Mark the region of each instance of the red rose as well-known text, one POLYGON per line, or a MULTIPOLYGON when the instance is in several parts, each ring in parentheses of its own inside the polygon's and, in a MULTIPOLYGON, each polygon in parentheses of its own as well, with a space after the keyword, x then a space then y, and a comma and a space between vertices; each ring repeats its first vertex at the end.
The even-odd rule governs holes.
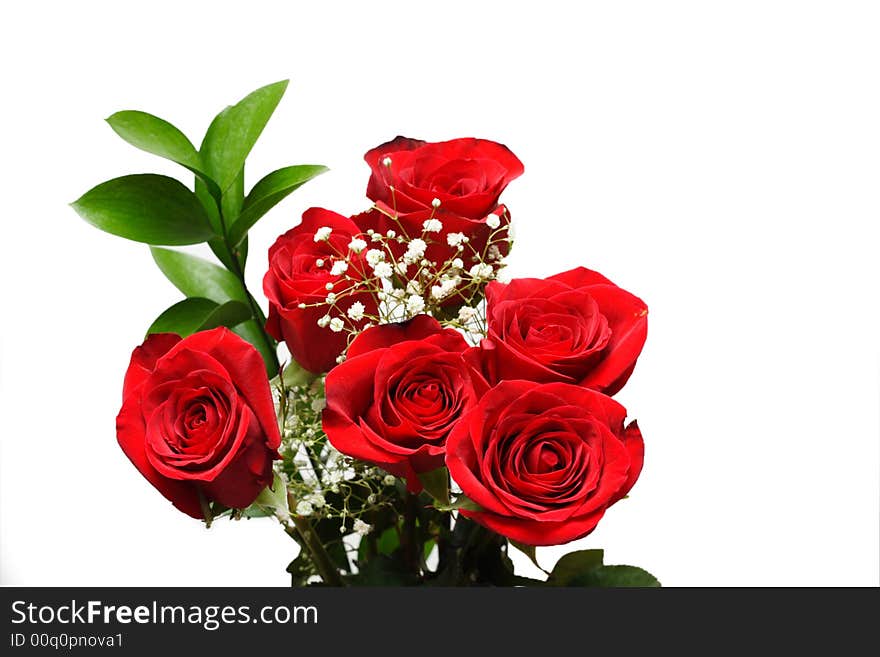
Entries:
POLYGON ((124 452, 145 478, 180 510, 196 518, 203 517, 199 495, 231 508, 246 508, 273 479, 272 462, 278 455, 280 436, 263 360, 255 348, 225 328, 221 327, 183 338, 172 334, 152 334, 133 352, 123 385, 123 405, 117 417, 117 438, 124 452))
POLYGON ((612 395, 624 385, 632 372, 647 336, 647 307, 644 302, 597 273, 584 268, 577 268, 545 279, 515 279, 508 284, 490 283, 486 288, 488 332, 480 347, 480 354, 487 378, 493 382, 506 379, 524 379, 541 382, 557 381, 577 384, 612 395))
POLYGON ((333 446, 344 454, 373 463, 394 474, 406 478, 409 488, 414 491, 422 489, 416 474, 443 467, 447 436, 460 417, 474 405, 486 386, 477 373, 465 363, 462 353, 469 347, 462 336, 454 329, 443 329, 436 320, 426 315, 419 315, 407 322, 373 327, 360 334, 350 346, 347 359, 328 373, 325 384, 326 404, 323 414, 323 428, 333 446))
POLYGON ((624 428, 626 410, 618 403, 603 394, 577 386, 561 383, 541 384, 520 380, 502 382, 485 394, 475 408, 462 418, 448 438, 446 463, 453 479, 468 497, 482 507, 481 511, 460 511, 464 515, 505 536, 529 545, 556 545, 583 537, 594 529, 608 507, 626 495, 638 478, 643 462, 643 441, 635 421, 624 428))
POLYGON ((269 251, 269 268, 263 280, 263 290, 271 304, 266 329, 274 337, 285 342, 292 355, 302 367, 314 373, 325 372, 336 364, 336 359, 345 348, 347 341, 347 332, 334 332, 325 326, 319 326, 318 321, 332 310, 326 302, 328 293, 327 284, 332 284, 332 292, 344 309, 331 315, 344 318, 349 328, 359 329, 368 319, 354 321, 345 316, 345 310, 356 302, 363 303, 366 314, 376 314, 377 306, 372 294, 357 289, 357 282, 366 276, 363 255, 351 251, 348 244, 362 233, 351 219, 322 208, 311 208, 304 213, 300 224, 279 237, 269 251), (344 273, 332 273, 333 264, 344 259, 350 264, 344 273), (316 239, 316 232, 323 228, 331 231, 327 240, 316 239))
POLYGON ((438 199, 445 210, 474 220, 483 220, 497 205, 499 196, 509 183, 523 173, 523 165, 507 147, 491 141, 471 138, 463 138, 437 143, 430 143, 400 136, 371 150, 364 157, 372 171, 367 190, 367 197, 376 202, 382 202, 399 212, 406 213, 432 208, 433 199, 438 199))

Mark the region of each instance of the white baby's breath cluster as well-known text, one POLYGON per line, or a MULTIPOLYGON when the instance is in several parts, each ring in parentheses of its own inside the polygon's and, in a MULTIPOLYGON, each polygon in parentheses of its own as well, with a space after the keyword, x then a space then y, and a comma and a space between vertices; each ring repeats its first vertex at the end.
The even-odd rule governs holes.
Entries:
MULTIPOLYGON (((289 514, 316 520, 327 518, 341 519, 340 532, 363 535, 368 532, 367 525, 360 517, 391 504, 397 482, 396 478, 377 468, 343 455, 330 445, 321 427, 321 415, 325 405, 323 379, 319 378, 310 384, 286 386, 277 376, 272 382, 272 392, 282 436, 279 452, 283 459, 276 461, 276 471, 285 483, 289 502, 289 514)), ((281 521, 287 523, 288 518, 276 513, 281 521)))
MULTIPOLYGON (((372 211, 384 214, 395 228, 379 231, 371 229, 351 239, 345 251, 316 259, 315 268, 327 270, 336 279, 326 284, 326 295, 321 302, 300 305, 321 307, 322 312, 316 324, 329 332, 346 335, 349 344, 357 334, 373 325, 406 320, 423 313, 434 316, 444 325, 460 329, 474 344, 486 333, 481 302, 485 285, 494 280, 504 281, 505 257, 512 241, 509 232, 509 218, 502 206, 483 220, 491 231, 487 243, 477 250, 467 234, 444 227, 441 200, 435 199, 430 217, 424 220, 416 234, 409 234, 395 211, 377 205, 372 211), (429 258, 436 251, 448 253, 452 254, 441 262, 429 258), (431 249, 436 243, 442 249, 431 249)), ((329 243, 330 229, 322 226, 315 231, 314 240, 329 243)), ((345 358, 344 353, 336 360, 341 363, 345 358)))

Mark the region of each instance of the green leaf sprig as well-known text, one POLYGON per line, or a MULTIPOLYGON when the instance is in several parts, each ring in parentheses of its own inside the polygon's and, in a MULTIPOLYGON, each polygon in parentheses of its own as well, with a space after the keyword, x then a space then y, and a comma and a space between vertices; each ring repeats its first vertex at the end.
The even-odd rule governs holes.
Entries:
POLYGON ((167 121, 143 111, 127 110, 114 113, 107 120, 113 130, 128 143, 142 150, 177 163, 194 175, 192 189, 173 177, 149 173, 123 176, 97 185, 70 205, 82 218, 99 229, 130 240, 149 244, 155 261, 161 271, 187 297, 161 312, 146 333, 173 332, 183 336, 220 325, 229 327, 261 351, 270 378, 279 372, 275 341, 264 331, 265 315, 246 286, 244 273, 248 249, 248 231, 272 208, 305 183, 328 170, 322 165, 299 165, 284 167, 266 175, 245 194, 245 162, 288 87, 287 79, 260 88, 221 111, 211 123, 198 150, 184 133, 167 121), (222 266, 182 252, 158 247, 190 245, 206 242, 222 266))

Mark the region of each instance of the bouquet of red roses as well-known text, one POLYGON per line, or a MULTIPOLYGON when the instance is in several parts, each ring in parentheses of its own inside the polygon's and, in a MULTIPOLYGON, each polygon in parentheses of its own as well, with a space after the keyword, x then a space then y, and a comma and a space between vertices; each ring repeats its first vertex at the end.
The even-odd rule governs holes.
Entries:
POLYGON ((352 217, 313 207, 271 246, 262 289, 269 303, 267 316, 245 284, 249 229, 288 194, 327 169, 314 165, 289 166, 267 174, 245 193, 245 160, 286 89, 286 81, 261 88, 216 115, 198 149, 172 124, 142 111, 119 111, 107 121, 128 143, 182 165, 195 176, 192 189, 171 177, 149 174, 123 176, 97 185, 72 205, 83 218, 104 231, 149 244, 158 268, 186 296, 156 317, 126 370, 117 427, 118 443, 138 471, 179 510, 210 525, 218 517, 274 517, 302 549, 288 568, 294 585, 522 585, 657 586, 657 581, 641 568, 603 565, 601 550, 581 550, 562 557, 545 581, 516 576, 508 552, 511 545, 535 560, 535 546, 563 544, 591 533, 608 508, 629 494, 643 466, 643 441, 636 422, 626 423, 626 409, 611 398, 628 380, 647 336, 647 305, 594 270, 578 268, 546 278, 505 279, 505 268, 512 246, 511 213, 498 199, 508 184, 523 173, 523 165, 508 148, 487 140, 466 138, 434 143, 399 137, 367 152, 369 209, 352 217), (206 242, 220 264, 164 247, 206 242))

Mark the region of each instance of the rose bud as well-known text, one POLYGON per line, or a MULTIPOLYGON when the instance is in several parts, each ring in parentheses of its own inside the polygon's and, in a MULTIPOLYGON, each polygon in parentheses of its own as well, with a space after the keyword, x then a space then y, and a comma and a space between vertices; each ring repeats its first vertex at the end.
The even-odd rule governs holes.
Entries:
POLYGON ((505 381, 488 391, 474 408, 459 421, 448 438, 446 462, 451 476, 467 497, 481 507, 480 511, 461 509, 462 514, 511 539, 530 545, 557 545, 583 537, 594 529, 608 507, 625 496, 638 478, 643 462, 643 441, 635 421, 624 428, 626 411, 619 403, 600 393, 577 386, 561 383, 540 384, 526 381, 505 381))
POLYGON ((142 475, 180 510, 196 518, 203 518, 202 502, 214 501, 230 508, 246 508, 273 479, 272 460, 279 458, 280 435, 263 359, 254 347, 223 326, 182 338, 173 334, 152 334, 134 351, 124 381, 122 407, 117 417, 117 438, 122 449, 142 475))

